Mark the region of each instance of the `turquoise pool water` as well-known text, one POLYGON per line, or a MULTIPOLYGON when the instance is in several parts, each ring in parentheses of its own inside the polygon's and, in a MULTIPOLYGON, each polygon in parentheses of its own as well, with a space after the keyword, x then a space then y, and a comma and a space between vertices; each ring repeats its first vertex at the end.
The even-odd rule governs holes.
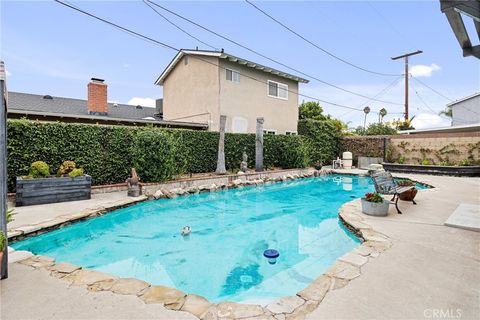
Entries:
POLYGON ((334 176, 312 178, 258 187, 252 187, 180 197, 170 200, 149 201, 115 211, 103 216, 79 223, 25 240, 11 245, 18 250, 28 250, 34 253, 53 257, 58 261, 64 261, 123 277, 132 277, 142 279, 153 284, 175 287, 185 292, 201 295, 215 302, 224 300, 265 302, 284 296, 294 294, 307 286, 338 258, 358 245, 359 241, 338 221, 338 209, 344 203, 373 190, 370 177, 334 176), (277 263, 271 266, 262 255, 266 248, 276 248, 280 253, 277 263), (190 236, 182 237, 179 232, 186 225, 191 226, 192 232, 190 236))

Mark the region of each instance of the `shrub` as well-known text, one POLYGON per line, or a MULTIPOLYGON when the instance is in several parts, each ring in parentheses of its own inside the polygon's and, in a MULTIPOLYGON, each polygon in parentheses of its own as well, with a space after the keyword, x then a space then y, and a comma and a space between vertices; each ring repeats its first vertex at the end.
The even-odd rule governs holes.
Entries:
POLYGON ((441 166, 450 166, 452 165, 449 160, 443 160, 439 162, 438 165, 441 166))
POLYGON ((13 209, 7 209, 6 216, 6 222, 7 224, 13 221, 14 220, 13 215, 15 214, 13 209))
POLYGON ((60 166, 57 172, 57 176, 69 174, 71 172, 76 168, 76 165, 74 161, 72 161, 66 160, 68 161, 64 161, 60 166))
POLYGON ((161 182, 171 178, 176 174, 182 173, 182 166, 177 166, 175 159, 176 150, 175 141, 173 136, 154 128, 148 128, 140 130, 134 137, 132 150, 133 165, 136 169, 140 178, 145 182, 161 182))
POLYGON ((84 171, 83 168, 76 168, 74 169, 68 173, 68 176, 73 177, 83 176, 84 175, 84 171))
MULTIPOLYGON (((27 175, 32 162, 38 160, 46 161, 56 168, 67 159, 74 162, 92 177, 92 184, 97 185, 124 182, 129 175, 131 167, 136 167, 140 178, 145 182, 161 181, 182 173, 193 173, 212 172, 216 169, 219 133, 215 132, 147 127, 110 126, 83 124, 40 122, 23 120, 7 120, 8 138, 8 183, 9 191, 15 191, 15 177, 27 175)), ((299 132, 307 136, 264 135, 264 168, 280 167, 287 168, 301 167, 317 162, 328 162, 337 156, 337 145, 340 132, 335 126, 324 121, 307 120, 299 126, 299 132)), ((227 170, 235 170, 240 167, 243 151, 247 152, 249 169, 255 166, 255 134, 246 134, 225 133, 225 161, 227 170)))
POLYGON ((48 177, 50 173, 49 171, 49 167, 46 162, 40 161, 36 161, 31 164, 28 175, 32 178, 43 178, 48 177))
POLYGON ((403 156, 400 156, 397 162, 400 164, 404 164, 406 160, 407 159, 403 156))
POLYGON ((467 159, 463 159, 459 161, 458 164, 460 166, 471 166, 472 164, 471 160, 467 159))
POLYGON ((298 123, 298 134, 304 136, 304 141, 309 164, 320 163, 328 163, 337 156, 339 151, 337 146, 341 135, 341 131, 331 123, 326 121, 310 120, 300 120, 298 123))
POLYGON ((3 231, 0 231, 0 252, 4 252, 3 251, 5 247, 6 241, 7 239, 3 231))
POLYGON ((430 161, 428 159, 424 159, 421 161, 421 165, 430 165, 430 161))

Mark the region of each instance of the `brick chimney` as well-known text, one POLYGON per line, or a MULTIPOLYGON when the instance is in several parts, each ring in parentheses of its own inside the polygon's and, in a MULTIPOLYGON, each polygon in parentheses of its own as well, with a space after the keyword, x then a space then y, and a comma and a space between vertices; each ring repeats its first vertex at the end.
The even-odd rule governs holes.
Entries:
POLYGON ((91 81, 87 84, 88 92, 88 100, 87 102, 88 114, 93 115, 108 115, 107 92, 107 85, 105 84, 103 79, 91 78, 91 81))

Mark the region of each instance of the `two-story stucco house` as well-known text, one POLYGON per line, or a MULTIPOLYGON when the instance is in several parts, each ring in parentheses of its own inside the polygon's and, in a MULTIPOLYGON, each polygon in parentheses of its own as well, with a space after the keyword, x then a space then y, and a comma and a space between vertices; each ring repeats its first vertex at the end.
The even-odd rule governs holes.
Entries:
POLYGON ((256 129, 256 117, 264 117, 264 128, 266 133, 281 134, 295 134, 297 130, 298 110, 298 82, 307 83, 308 80, 222 52, 193 50, 181 50, 174 58, 156 81, 157 85, 163 86, 163 120, 176 120, 208 123, 211 131, 218 131, 220 115, 227 115, 226 132, 253 133, 256 129))

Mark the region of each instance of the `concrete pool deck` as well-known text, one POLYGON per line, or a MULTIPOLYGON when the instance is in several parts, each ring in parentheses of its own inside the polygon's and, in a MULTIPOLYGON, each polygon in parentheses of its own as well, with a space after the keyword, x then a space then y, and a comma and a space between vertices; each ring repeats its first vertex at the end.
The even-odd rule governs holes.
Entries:
MULTIPOLYGON (((404 215, 397 215, 392 205, 388 218, 363 217, 375 229, 389 236, 394 246, 362 267, 362 275, 349 283, 346 287, 328 293, 322 302, 311 314, 307 315, 307 319, 379 319, 388 318, 415 319, 432 318, 440 313, 462 319, 478 319, 480 315, 479 299, 480 267, 479 251, 480 233, 448 227, 443 224, 460 203, 480 206, 480 179, 413 175, 401 175, 436 186, 433 190, 423 190, 417 195, 418 205, 405 202, 399 202, 404 215)), ((82 287, 72 287, 68 284, 50 276, 46 270, 37 270, 14 262, 10 267, 10 278, 1 282, 1 319, 22 319, 26 318, 59 319, 195 319, 191 314, 167 310, 160 305, 146 305, 136 297, 115 295, 109 292, 91 292, 82 287)), ((19 226, 25 220, 30 224, 35 222, 34 213, 25 207, 15 217, 19 226)), ((110 201, 122 201, 122 195, 102 194, 95 197, 99 205, 109 197, 110 201)), ((81 209, 88 209, 93 203, 75 204, 75 210, 71 210, 71 203, 63 203, 73 214, 81 209)), ((57 211, 66 214, 60 207, 48 212, 57 211)))

